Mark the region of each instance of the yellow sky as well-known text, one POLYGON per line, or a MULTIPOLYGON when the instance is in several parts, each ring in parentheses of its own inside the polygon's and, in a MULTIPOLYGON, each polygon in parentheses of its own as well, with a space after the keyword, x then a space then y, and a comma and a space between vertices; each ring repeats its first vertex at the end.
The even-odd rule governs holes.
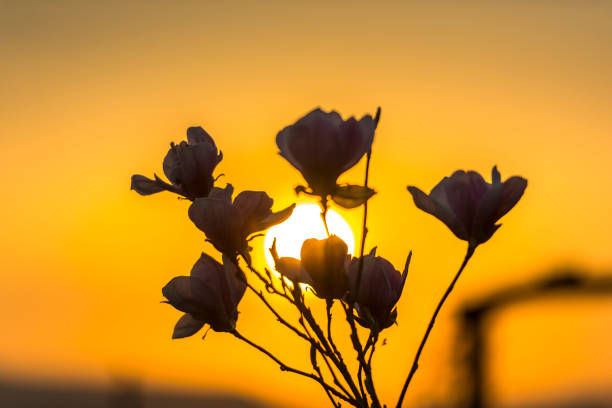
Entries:
MULTIPOLYGON (((104 2, 0 2, 0 169, 4 179, 0 209, 3 294, 0 298, 0 375, 11 377, 104 382, 115 375, 133 375, 150 384, 232 390, 292 406, 325 406, 324 394, 315 386, 287 374, 226 334, 210 333, 206 340, 170 341, 170 333, 178 312, 160 303, 162 286, 174 275, 187 274, 202 250, 211 251, 186 215, 188 203, 166 194, 143 198, 128 190, 130 174, 159 172, 170 141, 181 141, 188 126, 202 125, 211 133, 226 156, 218 168, 237 189, 263 189, 273 196, 278 209, 296 200, 291 190, 302 179, 276 152, 275 133, 316 106, 358 116, 382 106, 383 113, 374 146, 370 182, 380 193, 371 200, 368 243, 378 245, 379 253, 400 268, 410 248, 414 253, 410 276, 400 306, 400 326, 388 329, 388 345, 379 349, 375 368, 385 400, 394 401, 429 314, 461 260, 464 247, 440 222, 416 209, 404 187, 410 183, 427 190, 457 168, 475 169, 489 176, 490 168, 497 163, 504 178, 517 173, 530 179, 526 194, 491 241, 479 249, 434 331, 408 399, 412 402, 440 392, 433 380, 450 370, 441 356, 448 345, 451 310, 459 301, 509 283, 519 283, 555 265, 576 264, 598 275, 612 266, 610 243, 612 196, 609 188, 612 169, 612 3, 603 1, 552 1, 440 2, 338 3, 243 2, 104 2), (287 389, 280 396, 271 389, 287 389)), ((305 349, 271 319, 250 295, 240 305, 239 328, 298 364, 305 349)), ((603 350, 589 377, 570 381, 579 388, 602 378, 601 368, 612 365, 608 331, 588 346, 603 350)), ((580 323, 579 307, 551 309, 580 323)), ((362 164, 345 175, 341 181, 361 182, 362 164)), ((341 211, 357 233, 360 211, 341 211)), ((507 365, 510 380, 531 381, 516 375, 521 365, 507 365)), ((558 369, 550 371, 551 383, 567 386, 558 369)), ((529 329, 550 321, 542 311, 542 320, 523 320, 529 329)), ((505 330, 518 341, 520 331, 510 325, 505 330)), ((263 250, 258 246, 255 260, 263 265, 263 250)))

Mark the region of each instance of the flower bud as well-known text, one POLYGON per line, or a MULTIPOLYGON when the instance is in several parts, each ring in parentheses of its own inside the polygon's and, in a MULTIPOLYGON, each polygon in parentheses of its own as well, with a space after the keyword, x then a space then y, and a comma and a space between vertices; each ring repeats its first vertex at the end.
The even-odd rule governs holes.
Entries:
POLYGON ((313 239, 309 239, 304 242, 301 249, 301 264, 304 269, 310 278, 311 284, 317 296, 326 299, 338 299, 343 298, 348 289, 348 283, 347 268, 350 258, 347 253, 348 249, 347 245, 338 237, 334 235, 322 240, 313 239))
POLYGON ((133 175, 131 188, 142 195, 149 195, 166 190, 183 196, 191 200, 200 197, 207 197, 213 186, 214 180, 213 173, 217 165, 222 159, 222 153, 218 151, 213 139, 200 127, 190 127, 187 131, 187 142, 183 141, 178 144, 171 143, 171 147, 163 161, 163 170, 171 184, 165 182, 156 175, 153 180, 141 175, 133 175))
POLYGON ((377 331, 387 328, 395 322, 394 308, 401 295, 403 288, 410 260, 409 255, 403 275, 388 261, 381 257, 375 256, 375 249, 370 254, 363 257, 363 264, 360 278, 358 279, 360 258, 353 258, 349 267, 350 292, 349 297, 355 304, 363 325, 377 331))

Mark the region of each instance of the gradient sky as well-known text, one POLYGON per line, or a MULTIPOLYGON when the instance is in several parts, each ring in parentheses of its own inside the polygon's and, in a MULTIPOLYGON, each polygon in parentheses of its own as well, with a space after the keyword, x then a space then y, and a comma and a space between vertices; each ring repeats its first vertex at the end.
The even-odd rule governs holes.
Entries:
MULTIPOLYGON (((226 156, 218 168, 237 189, 263 189, 274 197, 277 209, 297 200, 291 189, 302 179, 276 152, 275 133, 313 108, 336 109, 346 116, 373 113, 380 104, 383 113, 374 145, 370 183, 380 192, 371 200, 368 242, 399 268, 411 248, 415 255, 400 308, 399 326, 390 328, 374 362, 379 388, 387 401, 394 402, 430 313, 459 264, 465 248, 438 220, 417 210, 405 188, 410 183, 426 190, 457 168, 478 170, 489 178, 491 166, 497 164, 504 178, 518 173, 530 181, 525 195, 492 240, 478 250, 435 329, 408 399, 417 402, 446 395, 437 379, 449 375, 452 308, 460 302, 507 284, 526 281, 558 265, 577 265, 595 276, 611 269, 612 86, 612 1, 568 1, 364 2, 289 2, 105 1, 0 1, 0 169, 4 179, 0 209, 3 294, 0 298, 0 375, 11 378, 104 383, 117 376, 139 377, 147 385, 233 391, 292 406, 325 406, 325 397, 318 387, 285 373, 229 335, 211 332, 203 343, 199 337, 171 342, 171 328, 180 314, 160 302, 162 286, 173 276, 187 274, 202 250, 212 250, 186 216, 188 204, 167 193, 145 198, 129 191, 130 174, 159 172, 170 141, 183 140, 187 126, 203 125, 226 156)), ((494 360, 495 394, 510 401, 566 391, 600 390, 610 383, 612 304, 554 302, 554 306, 521 307, 494 331, 506 353, 494 360), (544 329, 552 344, 530 342, 536 329, 544 329), (540 363, 528 370, 519 361, 536 356, 540 363), (580 349, 585 358, 564 360, 580 349)), ((239 329, 299 366, 307 352, 248 294, 240 307, 239 329)), ((341 211, 357 233, 361 211, 341 211)), ((362 163, 340 180, 361 182, 362 163)), ((254 258, 263 266, 263 249, 258 245, 254 258)))

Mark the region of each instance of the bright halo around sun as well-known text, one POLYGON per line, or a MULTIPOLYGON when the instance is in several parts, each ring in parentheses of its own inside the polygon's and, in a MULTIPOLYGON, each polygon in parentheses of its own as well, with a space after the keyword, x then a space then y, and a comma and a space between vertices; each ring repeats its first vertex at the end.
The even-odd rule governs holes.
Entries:
MULTIPOLYGON (((274 270, 274 262, 269 250, 272 245, 275 238, 277 251, 280 257, 289 257, 300 258, 302 244, 305 240, 310 238, 323 239, 327 237, 326 231, 321 218, 321 210, 319 206, 315 204, 301 204, 296 206, 291 216, 284 222, 269 229, 265 235, 264 244, 264 251, 269 269, 274 270)), ((348 223, 336 212, 330 208, 327 213, 327 222, 330 233, 339 237, 348 245, 348 254, 354 254, 355 242, 353 233, 348 223)))

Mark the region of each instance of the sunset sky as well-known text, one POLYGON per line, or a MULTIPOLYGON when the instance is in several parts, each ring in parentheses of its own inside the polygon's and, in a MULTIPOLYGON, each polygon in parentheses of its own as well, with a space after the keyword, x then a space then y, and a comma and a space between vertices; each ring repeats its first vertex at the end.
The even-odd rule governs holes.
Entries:
MULTIPOLYGON (((610 233, 612 229, 612 2, 595 0, 377 2, 303 2, 109 1, 105 2, 0 0, 0 172, 4 177, 0 216, 0 253, 3 288, 0 298, 0 379, 107 384, 117 377, 137 378, 147 386, 242 393, 272 403, 301 408, 326 406, 325 395, 317 385, 280 371, 276 365, 227 334, 210 332, 203 342, 200 336, 172 342, 170 333, 179 313, 161 301, 161 287, 176 275, 186 275, 202 251, 214 252, 187 216, 188 203, 166 193, 144 198, 129 190, 131 174, 161 174, 161 163, 171 141, 184 140, 186 127, 201 125, 213 136, 225 157, 216 170, 238 190, 264 190, 275 199, 275 208, 313 200, 293 195, 293 187, 303 179, 277 152, 275 133, 316 107, 358 117, 382 107, 382 116, 373 147, 370 183, 379 193, 371 200, 368 243, 400 270, 410 249, 415 253, 399 310, 399 325, 386 330, 387 345, 377 350, 374 369, 379 390, 388 403, 394 403, 430 314, 460 263, 466 247, 441 222, 416 209, 405 187, 410 183, 427 191, 456 169, 474 169, 490 180, 491 166, 498 165, 503 179, 518 174, 530 180, 523 199, 502 221, 503 227, 476 253, 441 316, 424 353, 408 402, 428 402, 447 394, 437 379, 450 377, 453 307, 506 285, 529 281, 559 266, 573 265, 594 276, 612 272, 610 233)), ((612 380, 612 301, 556 301, 521 306, 504 312, 491 335, 501 351, 491 362, 492 397, 510 403, 564 393, 603 392, 612 380)), ((307 368, 307 348, 277 323, 249 293, 240 305, 239 330, 295 364, 307 368)), ((359 234, 361 210, 337 210, 359 234)), ((341 177, 342 182, 362 183, 362 163, 341 177)), ((263 240, 257 240, 254 254, 256 266, 265 266, 263 240)))

